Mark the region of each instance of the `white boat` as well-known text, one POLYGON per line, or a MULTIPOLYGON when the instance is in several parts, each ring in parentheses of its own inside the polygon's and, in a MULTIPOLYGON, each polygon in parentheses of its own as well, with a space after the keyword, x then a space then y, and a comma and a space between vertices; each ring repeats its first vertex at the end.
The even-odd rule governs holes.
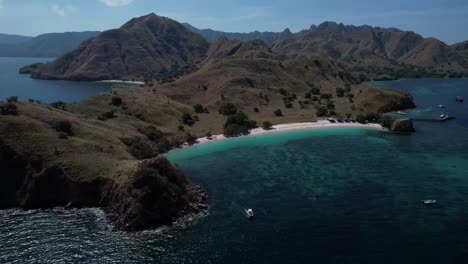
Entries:
POLYGON ((448 118, 448 115, 442 114, 441 116, 440 114, 440 119, 444 119, 448 118))
POLYGON ((437 203, 437 200, 423 200, 422 202, 426 205, 434 204, 437 203))
POLYGON ((438 105, 439 109, 440 108, 446 109, 447 107, 444 105, 438 105))
POLYGON ((396 114, 401 115, 406 115, 406 113, 399 111, 397 112, 396 113, 396 114))
POLYGON ((254 214, 253 210, 249 208, 250 209, 245 209, 245 213, 247 218, 252 219, 254 216, 254 214))

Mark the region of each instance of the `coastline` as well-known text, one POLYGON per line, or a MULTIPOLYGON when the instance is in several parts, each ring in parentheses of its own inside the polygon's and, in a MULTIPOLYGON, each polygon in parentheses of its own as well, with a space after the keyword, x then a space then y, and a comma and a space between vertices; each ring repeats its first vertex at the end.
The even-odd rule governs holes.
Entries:
POLYGON ((139 81, 131 81, 115 80, 103 80, 98 82, 105 83, 117 83, 132 84, 143 85, 146 83, 139 81))
MULTIPOLYGON (((314 129, 336 127, 361 128, 366 128, 383 131, 389 131, 379 124, 373 123, 366 124, 356 123, 332 123, 327 120, 319 120, 315 122, 288 123, 275 125, 269 130, 265 130, 262 128, 257 128, 250 131, 250 134, 241 137, 245 137, 259 135, 269 134, 289 131, 307 129, 314 129)), ((209 139, 206 137, 202 137, 197 139, 197 143, 193 145, 207 144, 205 143, 220 141, 230 139, 222 134, 217 135, 213 135, 211 139, 209 139)), ((183 148, 187 147, 191 147, 187 144, 184 144, 183 148)))

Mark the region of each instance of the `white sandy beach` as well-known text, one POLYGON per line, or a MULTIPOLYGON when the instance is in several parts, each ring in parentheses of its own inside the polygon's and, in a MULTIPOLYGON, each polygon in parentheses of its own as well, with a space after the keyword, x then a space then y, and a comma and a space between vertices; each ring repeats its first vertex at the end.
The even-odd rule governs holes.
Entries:
POLYGON ((144 83, 145 82, 137 81, 131 81, 115 80, 103 80, 99 82, 108 83, 117 83, 132 84, 136 84, 143 85, 144 83))
MULTIPOLYGON (((379 124, 375 124, 345 123, 332 123, 327 120, 320 120, 315 122, 292 123, 275 125, 271 130, 265 130, 261 128, 252 129, 250 134, 245 136, 250 136, 274 133, 288 131, 296 130, 317 128, 338 127, 363 127, 377 130, 388 131, 379 124)), ((220 134, 221 135, 213 135, 211 140, 205 137, 197 139, 197 144, 201 144, 209 142, 224 140, 228 139, 224 135, 220 134)))

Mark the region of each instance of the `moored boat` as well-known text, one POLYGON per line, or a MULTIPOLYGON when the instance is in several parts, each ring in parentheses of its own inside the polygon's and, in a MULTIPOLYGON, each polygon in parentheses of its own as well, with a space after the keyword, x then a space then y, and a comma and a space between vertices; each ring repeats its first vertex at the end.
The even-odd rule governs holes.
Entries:
POLYGON ((437 202, 437 200, 422 200, 422 202, 426 205, 436 204, 437 202))
POLYGON ((249 208, 250 209, 245 209, 245 213, 247 218, 252 219, 254 216, 254 214, 253 210, 249 208))
POLYGON ((456 99, 457 102, 464 102, 464 98, 460 96, 457 96, 456 99))
POLYGON ((438 105, 439 108, 445 109, 448 108, 444 105, 438 105))
POLYGON ((401 115, 405 115, 407 114, 401 111, 397 111, 399 112, 396 112, 396 114, 401 115))

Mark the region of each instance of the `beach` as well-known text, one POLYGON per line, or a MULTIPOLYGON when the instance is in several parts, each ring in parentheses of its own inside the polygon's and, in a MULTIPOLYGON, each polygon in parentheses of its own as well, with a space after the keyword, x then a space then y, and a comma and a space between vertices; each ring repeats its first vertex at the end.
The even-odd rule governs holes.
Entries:
MULTIPOLYGON (((266 130, 262 128, 257 128, 250 131, 250 134, 245 136, 251 136, 274 133, 290 131, 294 130, 309 129, 317 128, 340 127, 363 127, 377 130, 388 131, 379 124, 373 123, 366 124, 356 123, 332 123, 327 120, 319 120, 316 122, 311 122, 291 123, 274 125, 271 130, 266 130)), ((223 140, 230 139, 221 134, 220 134, 218 135, 213 135, 210 140, 206 137, 198 138, 196 144, 202 144, 210 142, 223 140)))

